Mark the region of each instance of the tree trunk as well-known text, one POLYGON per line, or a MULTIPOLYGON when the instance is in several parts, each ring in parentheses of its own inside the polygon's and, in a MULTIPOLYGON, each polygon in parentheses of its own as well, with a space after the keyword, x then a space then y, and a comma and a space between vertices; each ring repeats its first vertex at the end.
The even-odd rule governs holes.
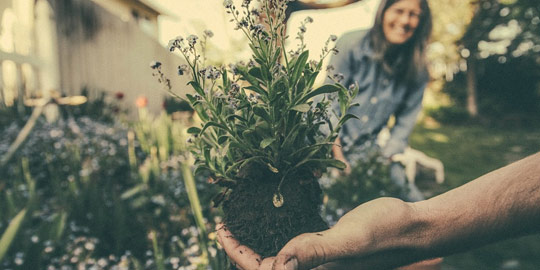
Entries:
POLYGON ((476 82, 476 68, 475 61, 476 60, 471 57, 470 57, 467 62, 468 63, 467 76, 467 110, 470 116, 473 117, 477 117, 478 115, 477 95, 476 82))

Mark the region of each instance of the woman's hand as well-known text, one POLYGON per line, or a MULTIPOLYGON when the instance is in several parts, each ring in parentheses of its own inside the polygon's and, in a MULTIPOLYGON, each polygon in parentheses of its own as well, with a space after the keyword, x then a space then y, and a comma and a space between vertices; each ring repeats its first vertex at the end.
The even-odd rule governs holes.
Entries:
POLYGON ((348 161, 346 159, 344 155, 342 150, 340 138, 338 137, 332 147, 332 154, 334 158, 334 159, 338 160, 342 162, 346 165, 346 168, 341 171, 341 174, 344 175, 348 175, 350 174, 352 170, 350 165, 348 161))

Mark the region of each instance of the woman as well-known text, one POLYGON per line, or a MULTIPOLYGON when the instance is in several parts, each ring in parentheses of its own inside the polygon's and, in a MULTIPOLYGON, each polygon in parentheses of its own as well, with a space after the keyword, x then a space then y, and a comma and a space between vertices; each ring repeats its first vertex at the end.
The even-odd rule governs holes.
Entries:
MULTIPOLYGON (((422 105, 423 94, 429 77, 426 65, 425 52, 432 25, 430 9, 426 0, 382 0, 378 9, 374 25, 370 30, 362 30, 346 33, 338 41, 336 47, 341 52, 330 59, 330 66, 343 75, 343 85, 357 84, 360 91, 353 102, 361 105, 350 109, 349 113, 356 115, 359 119, 351 119, 343 127, 337 142, 337 146, 333 148, 334 157, 350 164, 345 172, 350 172, 350 166, 355 166, 367 147, 373 145, 379 132, 386 126, 392 114, 396 119, 388 140, 381 150, 383 155, 390 159, 396 154, 402 153, 408 144, 408 138, 413 128, 422 105)), ((407 190, 401 198, 407 201, 420 201, 424 198, 412 182, 408 185, 402 165, 395 162, 391 164, 390 173, 393 181, 407 190)))

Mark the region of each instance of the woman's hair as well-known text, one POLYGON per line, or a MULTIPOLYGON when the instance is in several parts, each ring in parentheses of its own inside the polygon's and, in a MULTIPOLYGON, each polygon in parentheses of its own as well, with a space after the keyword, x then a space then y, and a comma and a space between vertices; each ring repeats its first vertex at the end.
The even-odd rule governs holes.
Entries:
POLYGON ((397 50, 392 49, 392 45, 386 39, 383 29, 383 20, 384 14, 389 7, 400 0, 381 0, 375 19, 374 25, 369 33, 369 36, 375 59, 381 62, 386 71, 396 75, 399 80, 408 83, 416 83, 420 76, 427 76, 427 66, 425 54, 428 41, 432 28, 432 21, 431 14, 427 0, 420 0, 421 13, 419 24, 411 38, 403 44, 397 46, 397 50))

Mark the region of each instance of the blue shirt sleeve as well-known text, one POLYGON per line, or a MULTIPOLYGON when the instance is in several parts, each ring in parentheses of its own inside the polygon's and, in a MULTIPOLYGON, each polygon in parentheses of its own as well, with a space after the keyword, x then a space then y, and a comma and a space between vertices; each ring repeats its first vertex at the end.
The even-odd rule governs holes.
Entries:
POLYGON ((394 114, 396 121, 394 126, 391 130, 390 138, 383 149, 383 156, 390 157, 393 155, 404 151, 408 144, 408 138, 412 131, 416 123, 418 114, 422 108, 422 102, 424 93, 427 83, 425 82, 413 87, 412 88, 402 103, 399 109, 394 114))

